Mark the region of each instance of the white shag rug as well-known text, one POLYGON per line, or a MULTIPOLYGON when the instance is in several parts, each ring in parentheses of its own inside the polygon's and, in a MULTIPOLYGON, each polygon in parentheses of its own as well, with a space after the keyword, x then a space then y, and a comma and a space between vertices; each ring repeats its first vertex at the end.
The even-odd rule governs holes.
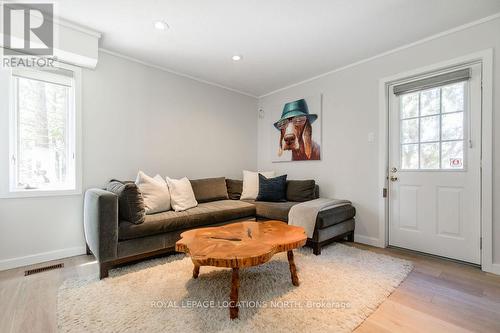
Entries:
POLYGON ((286 253, 278 254, 267 264, 240 270, 240 284, 239 295, 240 307, 238 320, 230 320, 228 307, 231 275, 231 270, 211 267, 201 267, 199 279, 192 279, 193 265, 189 257, 178 255, 152 260, 110 271, 110 277, 100 281, 95 277, 84 280, 67 280, 58 291, 58 327, 61 332, 279 332, 350 332, 362 323, 395 289, 406 277, 413 268, 411 262, 340 244, 335 244, 323 249, 321 256, 314 256, 309 248, 294 251, 300 284, 297 288, 292 285, 286 253))

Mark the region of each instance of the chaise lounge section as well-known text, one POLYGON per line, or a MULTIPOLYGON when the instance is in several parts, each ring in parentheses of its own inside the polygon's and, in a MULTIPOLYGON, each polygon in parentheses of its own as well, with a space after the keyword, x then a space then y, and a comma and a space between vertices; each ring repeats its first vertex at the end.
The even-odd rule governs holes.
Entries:
MULTIPOLYGON (((101 279, 107 277, 110 268, 123 264, 175 252, 175 244, 179 239, 182 232, 195 228, 222 225, 244 220, 279 220, 287 222, 289 209, 300 202, 289 201, 283 202, 267 202, 248 200, 239 200, 243 181, 226 179, 219 177, 192 181, 195 197, 199 202, 198 206, 181 212, 168 211, 145 216, 143 223, 136 224, 120 219, 118 195, 106 190, 94 188, 86 191, 84 206, 84 228, 88 254, 93 253, 99 263, 99 274, 101 279), (212 189, 221 189, 222 181, 228 193, 222 196, 212 189)), ((321 254, 321 247, 333 241, 346 238, 353 242, 355 208, 349 205, 322 211, 318 214, 314 234, 308 242, 316 255, 321 254)), ((314 198, 319 198, 319 187, 315 185, 314 198)))

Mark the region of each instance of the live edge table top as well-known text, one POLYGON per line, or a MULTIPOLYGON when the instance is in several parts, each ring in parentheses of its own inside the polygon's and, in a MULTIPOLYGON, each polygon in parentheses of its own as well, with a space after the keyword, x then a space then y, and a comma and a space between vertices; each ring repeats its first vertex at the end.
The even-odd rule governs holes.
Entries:
POLYGON ((270 260, 275 253, 286 252, 302 246, 306 243, 307 237, 303 228, 289 225, 280 221, 248 222, 241 222, 215 227, 209 227, 190 230, 182 233, 181 238, 176 244, 176 251, 189 254, 195 266, 211 266, 233 268, 241 268, 254 266, 262 264, 270 260))

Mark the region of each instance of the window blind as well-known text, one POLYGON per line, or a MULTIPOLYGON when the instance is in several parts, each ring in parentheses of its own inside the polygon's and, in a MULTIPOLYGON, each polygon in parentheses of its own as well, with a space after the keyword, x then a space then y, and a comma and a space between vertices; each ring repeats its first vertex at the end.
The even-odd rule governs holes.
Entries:
POLYGON ((393 91, 395 95, 400 95, 421 90, 433 88, 435 87, 467 80, 471 78, 470 68, 466 68, 426 78, 394 86, 393 91))

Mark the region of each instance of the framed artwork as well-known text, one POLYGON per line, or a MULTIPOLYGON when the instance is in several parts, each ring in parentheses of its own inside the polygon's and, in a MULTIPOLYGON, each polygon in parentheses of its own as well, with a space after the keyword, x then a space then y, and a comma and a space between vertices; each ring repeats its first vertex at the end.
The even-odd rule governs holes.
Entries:
POLYGON ((271 128, 271 152, 272 162, 321 160, 321 131, 322 95, 304 98, 287 102, 282 105, 278 105, 268 110, 270 117, 273 121, 271 128))

